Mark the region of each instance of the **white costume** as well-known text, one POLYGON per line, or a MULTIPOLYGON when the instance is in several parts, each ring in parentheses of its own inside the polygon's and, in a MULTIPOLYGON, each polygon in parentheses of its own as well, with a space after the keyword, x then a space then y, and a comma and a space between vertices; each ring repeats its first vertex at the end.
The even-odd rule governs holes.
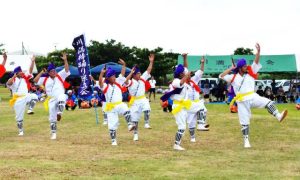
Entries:
MULTIPOLYGON (((19 129, 19 135, 21 136, 24 134, 23 129, 23 122, 26 105, 28 104, 29 106, 28 114, 31 114, 34 106, 38 100, 38 98, 36 94, 34 94, 28 93, 29 90, 25 79, 16 77, 13 81, 13 84, 11 85, 7 85, 12 91, 13 96, 12 103, 13 106, 15 111, 17 124, 19 129)), ((32 78, 32 75, 26 74, 27 78, 32 78)))
MULTIPOLYGON (((38 82, 37 84, 40 85, 44 85, 45 82, 45 88, 46 92, 49 101, 44 102, 47 103, 47 102, 49 103, 45 105, 49 107, 49 118, 52 137, 51 139, 56 139, 56 130, 57 116, 62 114, 62 113, 64 109, 67 97, 63 83, 60 81, 58 77, 56 77, 53 79, 50 77, 41 77, 38 82)), ((57 73, 57 74, 61 79, 63 82, 70 75, 70 71, 66 73, 65 69, 64 69, 57 73)))
POLYGON ((188 97, 192 102, 191 108, 189 109, 188 114, 187 123, 188 123, 191 135, 191 141, 193 142, 195 141, 194 136, 194 130, 196 126, 197 119, 197 117, 199 122, 200 120, 198 127, 201 128, 205 128, 204 125, 205 127, 204 112, 205 114, 207 110, 205 106, 204 105, 204 101, 202 98, 200 101, 200 94, 194 86, 196 85, 197 86, 203 74, 203 71, 199 70, 198 70, 192 78, 191 76, 191 82, 187 83, 188 87, 189 85, 188 92, 188 97))
MULTIPOLYGON (((242 126, 242 132, 244 136, 244 147, 247 148, 251 147, 248 139, 250 119, 251 117, 251 108, 255 107, 260 108, 267 108, 268 112, 274 116, 280 121, 285 117, 284 113, 288 112, 284 112, 280 114, 279 112, 274 105, 272 101, 264 97, 259 96, 258 94, 254 92, 255 84, 255 80, 252 76, 247 73, 242 76, 238 73, 236 75, 230 74, 232 75, 225 75, 223 78, 226 82, 230 82, 237 96, 235 97, 242 97, 240 98, 236 98, 236 100, 238 108, 238 114, 240 123, 242 126)), ((257 64, 254 62, 251 66, 253 73, 255 74, 262 68, 261 64, 257 64)))
POLYGON ((106 102, 104 107, 103 108, 104 112, 107 114, 108 124, 108 129, 110 130, 110 134, 112 139, 112 145, 117 145, 116 136, 116 130, 118 129, 119 123, 119 116, 117 115, 124 115, 128 125, 128 129, 130 130, 132 129, 130 113, 128 106, 123 102, 122 101, 122 89, 121 85, 125 82, 126 78, 121 75, 120 74, 118 78, 116 78, 116 83, 112 84, 110 84, 104 83, 104 85, 101 89, 105 96, 106 102))
POLYGON ((140 119, 143 112, 144 112, 145 126, 145 128, 150 128, 149 122, 150 114, 151 109, 149 101, 146 97, 145 94, 145 84, 144 82, 152 76, 146 71, 141 75, 140 79, 143 79, 138 81, 132 78, 128 83, 128 88, 131 98, 130 103, 129 101, 131 115, 133 123, 135 123, 134 140, 138 140, 138 125, 139 119, 140 119))

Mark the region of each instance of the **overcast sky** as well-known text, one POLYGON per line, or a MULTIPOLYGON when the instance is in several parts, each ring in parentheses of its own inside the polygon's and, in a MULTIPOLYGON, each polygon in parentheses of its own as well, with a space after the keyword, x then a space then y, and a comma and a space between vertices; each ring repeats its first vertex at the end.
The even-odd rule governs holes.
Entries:
POLYGON ((70 1, 64 0, 3 0, 1 4, 0 15, 1 19, 0 38, 0 43, 4 43, 7 51, 11 52, 21 50, 21 42, 23 41, 27 50, 46 54, 47 52, 53 51, 56 44, 57 49, 72 48, 71 44, 74 37, 84 32, 88 40, 96 40, 102 42, 108 39, 114 39, 128 46, 135 46, 153 49, 160 45, 165 51, 182 52, 188 52, 192 54, 226 55, 232 53, 238 46, 253 48, 256 42, 261 43, 262 54, 300 54, 300 0, 294 0, 96 0, 74 0, 70 1))

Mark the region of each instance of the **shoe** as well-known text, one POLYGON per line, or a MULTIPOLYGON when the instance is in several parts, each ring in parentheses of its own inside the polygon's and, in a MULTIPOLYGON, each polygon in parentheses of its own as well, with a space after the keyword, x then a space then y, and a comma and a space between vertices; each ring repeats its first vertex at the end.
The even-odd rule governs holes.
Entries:
POLYGON ((18 136, 23 136, 24 135, 24 131, 19 131, 18 136))
POLYGON ((206 128, 204 124, 200 124, 197 126, 197 130, 202 131, 209 131, 209 129, 207 126, 206 128))
POLYGON ((185 149, 179 145, 175 144, 174 143, 173 149, 176 150, 180 151, 184 151, 185 149))
POLYGON ((151 126, 149 124, 145 124, 144 128, 149 129, 151 129, 151 126))
POLYGON ((195 138, 191 138, 190 141, 191 142, 195 143, 196 141, 196 139, 195 138))
POLYGON ((117 146, 117 140, 113 139, 115 140, 112 140, 112 144, 110 145, 114 146, 117 146))
POLYGON ((282 122, 284 120, 288 113, 288 110, 284 110, 280 115, 276 116, 279 122, 282 122))
POLYGON ((105 121, 104 120, 103 125, 107 125, 108 123, 109 122, 105 121))
POLYGON ((205 124, 204 128, 205 126, 205 128, 209 128, 210 125, 209 124, 205 124))
POLYGON ((135 127, 135 125, 133 124, 129 124, 128 127, 128 131, 132 131, 135 127))
POLYGON ((57 121, 60 121, 62 116, 61 117, 61 113, 58 113, 57 116, 57 121))
POLYGON ((134 141, 138 141, 138 134, 134 134, 134 138, 133 139, 134 141))
POLYGON ((29 110, 28 109, 27 114, 31 115, 35 113, 31 110, 29 110))
POLYGON ((248 138, 244 138, 244 148, 251 148, 251 146, 248 138))
POLYGON ((56 133, 52 133, 50 138, 51 140, 55 140, 56 138, 56 133))

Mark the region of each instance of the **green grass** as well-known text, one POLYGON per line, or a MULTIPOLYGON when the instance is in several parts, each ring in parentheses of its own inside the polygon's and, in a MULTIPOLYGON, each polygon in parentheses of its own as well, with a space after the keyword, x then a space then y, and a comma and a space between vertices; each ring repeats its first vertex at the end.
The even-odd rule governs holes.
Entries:
MULTIPOLYGON (((197 132, 196 136, 197 142, 192 145, 189 141, 189 133, 185 134, 182 144, 187 150, 183 152, 175 152, 172 148, 177 127, 174 119, 171 114, 162 112, 157 101, 151 103, 152 110, 151 115, 151 131, 140 127, 140 141, 133 142, 131 133, 128 133, 125 124, 125 120, 121 117, 118 133, 118 147, 111 147, 107 126, 95 125, 94 109, 85 110, 65 111, 62 121, 58 123, 58 137, 57 141, 51 141, 49 128, 48 115, 44 110, 40 102, 35 109, 36 114, 32 116, 25 115, 25 137, 18 137, 13 109, 8 106, 9 93, 6 89, 0 87, 0 95, 2 99, 0 103, 0 179, 300 179, 300 112, 295 109, 294 104, 278 105, 280 110, 286 108, 290 110, 287 120, 279 124, 265 109, 253 109, 253 116, 250 128, 250 135, 251 149, 244 149, 237 114, 230 114, 227 105, 208 104, 208 120, 211 126, 211 130, 207 132, 197 132)), ((101 121, 102 121, 102 112, 98 109, 101 121)))

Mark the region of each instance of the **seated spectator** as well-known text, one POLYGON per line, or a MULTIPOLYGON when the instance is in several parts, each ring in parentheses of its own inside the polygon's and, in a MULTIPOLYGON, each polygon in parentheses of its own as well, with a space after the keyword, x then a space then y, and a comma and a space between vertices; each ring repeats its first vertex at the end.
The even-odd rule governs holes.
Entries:
POLYGON ((269 99, 273 101, 275 98, 275 97, 270 87, 266 87, 264 92, 264 96, 269 99))
POLYGON ((100 106, 100 101, 101 103, 100 97, 101 96, 99 96, 97 91, 93 91, 93 94, 91 100, 91 104, 90 102, 91 107, 98 106, 100 106))
POLYGON ((68 109, 71 108, 71 110, 75 110, 76 106, 77 108, 78 101, 75 95, 72 90, 68 90, 67 92, 67 96, 68 96, 66 101, 66 105, 65 106, 66 110, 70 110, 68 109))
POLYGON ((260 96, 264 96, 264 91, 262 90, 262 86, 259 86, 257 91, 255 92, 260 96))
POLYGON ((91 104, 92 95, 88 96, 81 97, 83 96, 78 95, 78 105, 80 109, 84 109, 91 108, 92 105, 91 104))
POLYGON ((280 103, 287 103, 287 99, 285 95, 285 93, 282 86, 280 86, 277 91, 277 95, 276 99, 277 97, 277 102, 280 103))
POLYGON ((293 87, 292 85, 289 91, 288 96, 290 100, 290 102, 294 103, 295 102, 298 95, 297 91, 296 86, 293 85, 293 87))

